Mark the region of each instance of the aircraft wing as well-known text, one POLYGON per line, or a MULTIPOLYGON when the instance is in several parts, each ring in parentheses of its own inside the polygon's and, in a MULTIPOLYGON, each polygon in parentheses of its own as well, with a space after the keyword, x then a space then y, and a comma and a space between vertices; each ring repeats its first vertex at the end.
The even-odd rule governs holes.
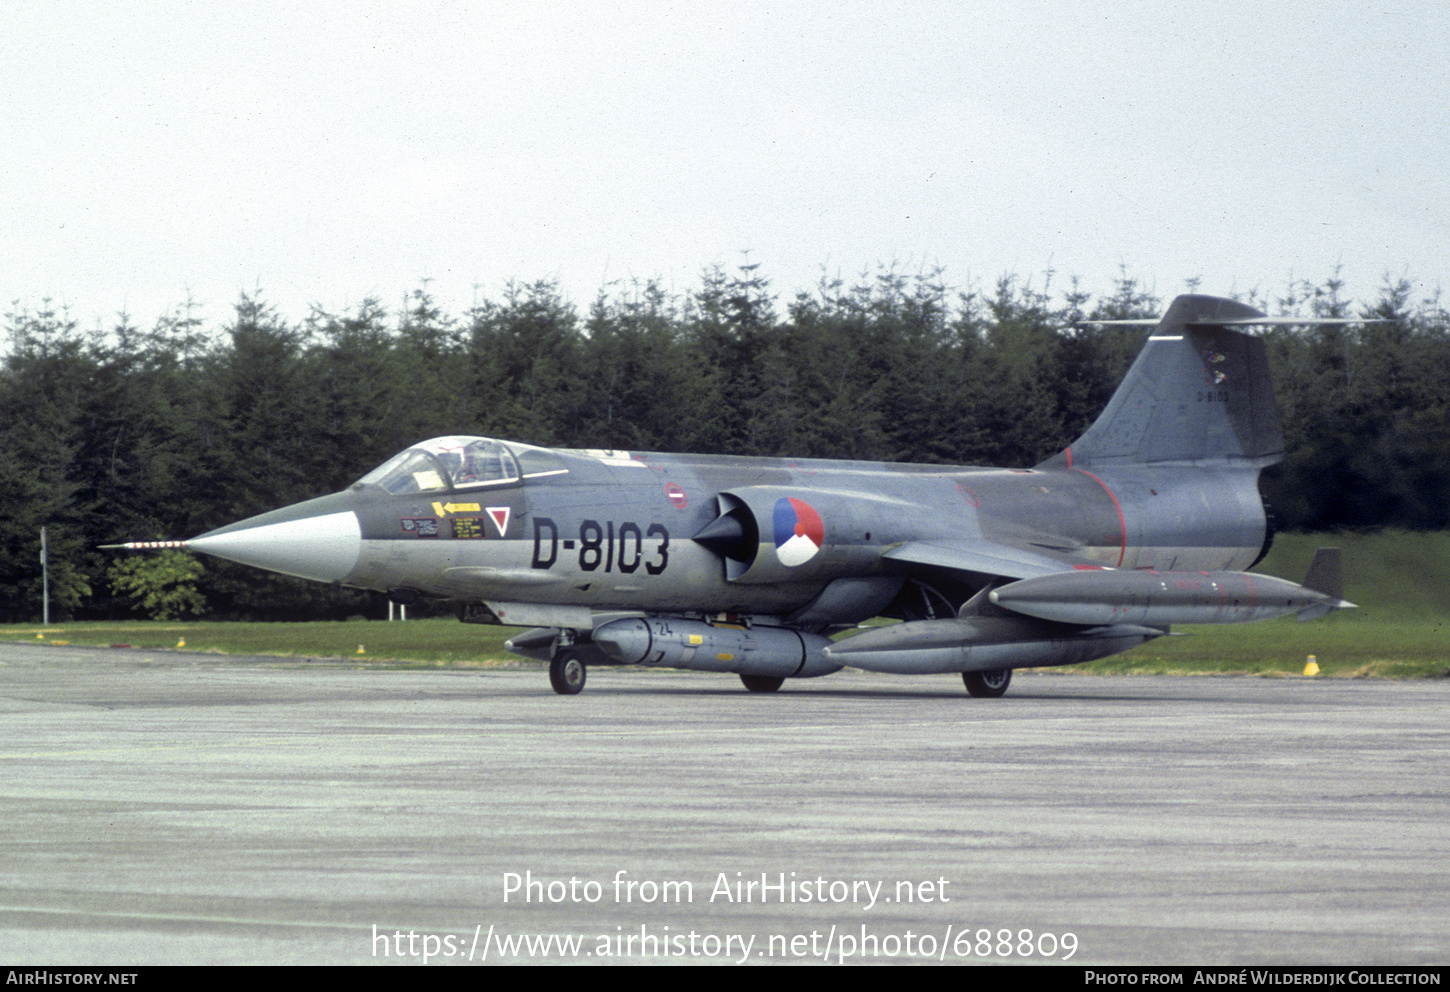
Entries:
POLYGON ((1029 578, 1072 570, 1072 563, 1010 546, 978 540, 966 541, 910 541, 884 553, 883 558, 900 562, 1015 579, 1029 578))

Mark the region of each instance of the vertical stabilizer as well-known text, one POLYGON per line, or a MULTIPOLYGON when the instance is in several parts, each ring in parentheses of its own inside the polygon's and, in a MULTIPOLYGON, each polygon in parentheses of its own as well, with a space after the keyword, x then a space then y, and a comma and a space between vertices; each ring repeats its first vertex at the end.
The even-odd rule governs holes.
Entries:
POLYGON ((1344 589, 1342 558, 1340 548, 1321 548, 1316 550, 1303 586, 1312 592, 1320 594, 1324 599, 1299 613, 1299 620, 1303 622, 1340 609, 1356 608, 1354 604, 1343 599, 1344 589))
POLYGON ((1318 548, 1315 553, 1303 585, 1310 590, 1343 600, 1344 592, 1342 559, 1341 548, 1318 548))
POLYGON ((1154 330, 1104 411, 1080 439, 1045 465, 1078 467, 1170 463, 1210 463, 1262 467, 1282 460, 1284 444, 1263 341, 1228 325, 1253 323, 1263 313, 1233 300, 1198 295, 1177 296, 1154 330))

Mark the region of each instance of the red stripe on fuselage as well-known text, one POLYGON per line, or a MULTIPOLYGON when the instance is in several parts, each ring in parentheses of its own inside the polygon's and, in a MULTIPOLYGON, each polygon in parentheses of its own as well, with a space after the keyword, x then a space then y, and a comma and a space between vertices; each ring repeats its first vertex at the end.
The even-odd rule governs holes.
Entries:
POLYGON ((1120 556, 1116 567, 1121 567, 1125 559, 1126 545, 1126 520, 1120 504, 1116 496, 1103 480, 1096 475, 1084 469, 1073 469, 1097 482, 1104 490, 1111 500, 1117 513, 1120 525, 1120 556))

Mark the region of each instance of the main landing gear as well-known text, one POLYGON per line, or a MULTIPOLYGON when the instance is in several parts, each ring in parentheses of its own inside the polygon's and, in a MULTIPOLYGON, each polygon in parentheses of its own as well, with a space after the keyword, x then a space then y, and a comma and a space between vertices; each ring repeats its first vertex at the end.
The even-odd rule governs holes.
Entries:
POLYGON ((785 678, 769 676, 740 674, 740 679, 747 690, 758 693, 769 693, 779 691, 785 678))
POLYGON ((587 675, 586 667, 580 652, 574 647, 566 647, 554 652, 550 664, 550 681, 555 692, 564 695, 578 694, 584 687, 587 675))
POLYGON ((986 671, 963 672, 962 676, 966 689, 971 696, 979 698, 999 698, 1006 692, 1011 680, 1012 669, 998 669, 986 671))
MULTIPOLYGON (((947 584, 940 588, 912 578, 905 583, 897 597, 883 615, 907 621, 923 621, 947 619, 958 616, 960 605, 987 590, 947 584)), ((985 671, 962 672, 962 676, 967 692, 974 698, 998 698, 1004 695, 1010 684, 1013 669, 997 669, 985 671)))

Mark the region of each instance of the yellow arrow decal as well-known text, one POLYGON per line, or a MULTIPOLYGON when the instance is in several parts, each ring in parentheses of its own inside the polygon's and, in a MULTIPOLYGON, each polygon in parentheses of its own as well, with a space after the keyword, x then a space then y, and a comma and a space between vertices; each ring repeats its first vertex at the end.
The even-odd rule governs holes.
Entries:
POLYGON ((450 513, 463 512, 471 512, 476 513, 480 511, 480 505, 477 503, 443 503, 434 501, 432 505, 436 513, 440 517, 450 513))

